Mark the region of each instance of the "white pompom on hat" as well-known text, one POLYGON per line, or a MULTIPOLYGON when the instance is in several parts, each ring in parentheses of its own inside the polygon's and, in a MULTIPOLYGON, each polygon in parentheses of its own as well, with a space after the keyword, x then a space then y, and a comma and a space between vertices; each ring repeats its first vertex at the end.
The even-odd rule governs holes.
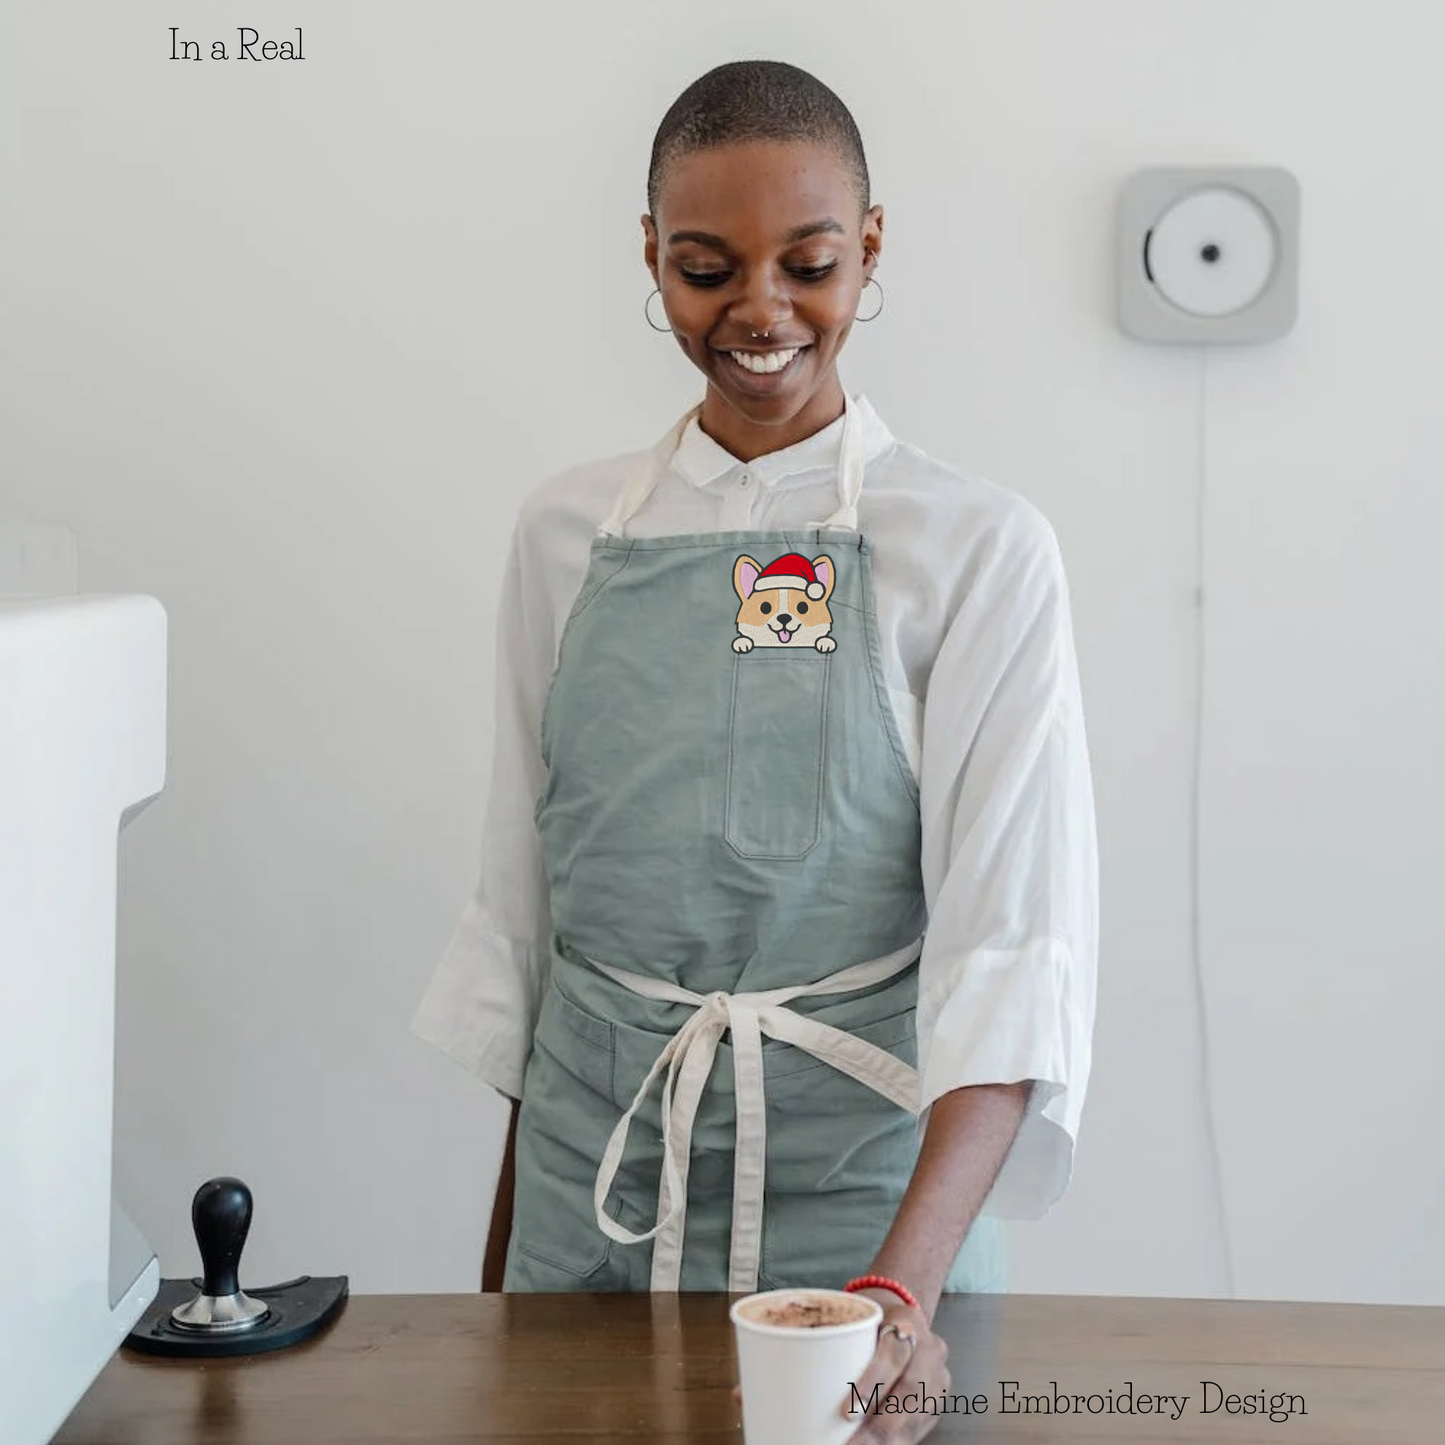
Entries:
POLYGON ((800 553, 788 553, 776 559, 760 572, 754 585, 754 591, 765 588, 787 588, 801 590, 812 600, 820 600, 827 590, 824 584, 818 581, 812 563, 800 553))

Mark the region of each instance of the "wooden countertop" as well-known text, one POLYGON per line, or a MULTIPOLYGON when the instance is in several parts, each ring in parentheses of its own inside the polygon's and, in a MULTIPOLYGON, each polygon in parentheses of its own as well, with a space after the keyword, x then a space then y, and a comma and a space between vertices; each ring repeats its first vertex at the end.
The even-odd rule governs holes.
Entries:
MULTIPOLYGON (((477 1295, 353 1296, 326 1334, 275 1354, 191 1362, 117 1353, 54 1439, 56 1445, 517 1445, 741 1441, 727 1295, 477 1295)), ((1282 1441, 1327 1445, 1431 1445, 1445 1440, 1445 1308, 1007 1295, 945 1297, 934 1325, 949 1340, 953 1397, 983 1395, 985 1413, 942 1413, 929 1441, 1152 1442, 1162 1445, 1253 1445, 1282 1441), (1178 1415, 1109 1412, 1132 1386, 1132 1394, 1188 1396, 1178 1415), (1274 1396, 1301 1396, 1305 1414, 1290 1400, 1286 1418, 1271 1422, 1268 1409, 1274 1396), (1054 1414, 1054 1395, 1080 1395, 1081 1406, 1054 1414), (1051 1413, 1025 1410, 1027 1396, 1049 1400, 1051 1413), (1236 1412, 1220 1403, 1229 1393, 1239 1398, 1236 1412)))

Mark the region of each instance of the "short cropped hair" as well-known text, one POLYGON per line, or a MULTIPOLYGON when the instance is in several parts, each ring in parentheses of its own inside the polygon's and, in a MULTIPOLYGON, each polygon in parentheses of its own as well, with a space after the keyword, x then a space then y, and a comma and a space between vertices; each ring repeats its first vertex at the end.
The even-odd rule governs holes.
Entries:
POLYGON ((783 61, 754 60, 725 63, 712 69, 688 86, 666 112, 655 136, 648 175, 647 198, 649 213, 655 216, 662 184, 672 163, 687 155, 733 143, 758 140, 812 143, 832 150, 844 165, 857 202, 859 225, 870 206, 870 184, 861 136, 849 110, 832 90, 807 72, 783 61))

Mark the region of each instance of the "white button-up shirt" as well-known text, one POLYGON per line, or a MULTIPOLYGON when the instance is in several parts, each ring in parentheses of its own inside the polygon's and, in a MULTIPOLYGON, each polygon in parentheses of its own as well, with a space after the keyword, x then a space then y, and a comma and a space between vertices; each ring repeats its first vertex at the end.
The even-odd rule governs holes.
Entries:
MULTIPOLYGON (((1044 516, 1021 496, 944 464, 895 439, 866 398, 858 394, 866 465, 857 524, 871 544, 878 626, 889 693, 921 792, 923 879, 928 912, 917 1007, 921 1129, 932 1101, 958 1086, 1035 1080, 1022 1125, 984 1209, 1003 1217, 1039 1217, 1068 1183, 1090 1063, 1096 988, 1098 865, 1093 797, 1066 580, 1055 535, 1044 516)), ((497 725, 479 877, 411 1028, 506 1096, 519 1099, 549 966, 551 921, 534 805, 544 783, 539 724, 564 626, 587 569, 592 536, 649 453, 638 451, 573 467, 536 485, 521 507, 502 582, 497 631, 497 725)), ((791 446, 742 463, 690 421, 666 476, 627 528, 633 536, 802 527, 833 512, 842 419, 791 446)))

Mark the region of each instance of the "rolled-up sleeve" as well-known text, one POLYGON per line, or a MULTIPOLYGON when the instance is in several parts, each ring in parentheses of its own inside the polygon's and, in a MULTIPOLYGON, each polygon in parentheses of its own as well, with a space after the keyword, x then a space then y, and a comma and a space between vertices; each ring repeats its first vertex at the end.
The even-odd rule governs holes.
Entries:
POLYGON ((500 594, 496 646, 496 725, 490 783, 484 818, 480 874, 411 1023, 410 1031, 510 1098, 520 1098, 531 1042, 550 965, 550 917, 545 871, 533 811, 546 773, 540 752, 540 720, 555 659, 555 628, 546 580, 528 542, 525 510, 510 543, 500 594))
POLYGON ((1067 584, 1055 535, 1042 514, 1024 504, 989 543, 949 625, 929 680, 925 702, 920 777, 924 879, 930 917, 920 969, 919 1007, 920 1130, 934 1099, 968 1085, 1034 1081, 1022 1124, 982 1211, 1000 1217, 1039 1218, 1059 1199, 1069 1182, 1090 1065, 1096 994, 1098 866, 1094 803, 1067 584))

